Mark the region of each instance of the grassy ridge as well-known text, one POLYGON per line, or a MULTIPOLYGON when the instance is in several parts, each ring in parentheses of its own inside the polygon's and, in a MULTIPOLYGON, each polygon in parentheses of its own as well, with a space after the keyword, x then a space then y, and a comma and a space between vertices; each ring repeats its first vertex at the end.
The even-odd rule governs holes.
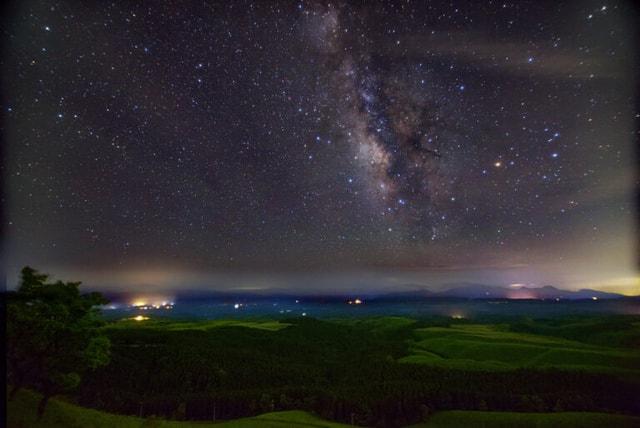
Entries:
POLYGON ((268 413, 256 417, 240 419, 218 423, 169 421, 151 418, 144 419, 131 416, 116 415, 92 409, 85 408, 57 399, 51 399, 41 420, 37 420, 36 411, 39 395, 30 391, 20 391, 15 398, 7 403, 7 427, 12 428, 166 428, 251 428, 255 427, 268 428, 304 427, 329 428, 339 428, 348 426, 342 424, 326 421, 304 411, 288 411, 268 413))
POLYGON ((239 320, 231 319, 192 321, 179 321, 163 319, 150 319, 142 321, 138 321, 131 319, 125 319, 110 324, 105 328, 109 329, 130 328, 141 328, 158 329, 170 331, 189 330, 195 330, 206 331, 212 329, 226 327, 240 327, 272 331, 276 331, 287 327, 289 324, 273 320, 239 320))
POLYGON ((598 413, 567 412, 561 413, 526 413, 504 412, 458 411, 446 411, 437 413, 430 418, 428 422, 411 426, 414 428, 455 428, 462 427, 485 428, 582 428, 595 428, 608 427, 627 428, 640 427, 640 418, 621 415, 598 413))
MULTIPOLYGON (((21 391, 14 400, 8 402, 7 427, 12 428, 134 428, 283 428, 289 427, 312 428, 340 428, 350 426, 323 420, 304 411, 287 411, 268 413, 256 417, 239 419, 218 423, 169 421, 150 418, 145 419, 129 416, 116 415, 91 409, 84 408, 56 399, 51 400, 41 421, 36 419, 35 414, 39 396, 31 391, 21 391)), ((514 427, 533 428, 557 427, 562 428, 597 428, 606 426, 623 428, 640 427, 640 418, 613 414, 568 412, 562 413, 534 413, 455 411, 443 411, 431 416, 427 422, 413 426, 413 428, 451 428, 463 426, 471 427, 504 428, 514 427)))
POLYGON ((520 367, 552 367, 609 372, 613 366, 618 372, 634 372, 637 376, 640 365, 640 352, 634 350, 592 345, 561 338, 511 332, 498 325, 472 325, 464 324, 447 327, 432 327, 416 329, 410 347, 410 355, 401 358, 399 362, 429 364, 460 368, 503 370, 520 367))
POLYGON ((640 323, 636 318, 618 315, 588 317, 583 315, 565 318, 561 320, 557 319, 534 320, 530 319, 518 321, 510 326, 511 331, 527 333, 564 338, 597 345, 632 348, 640 349, 640 323))

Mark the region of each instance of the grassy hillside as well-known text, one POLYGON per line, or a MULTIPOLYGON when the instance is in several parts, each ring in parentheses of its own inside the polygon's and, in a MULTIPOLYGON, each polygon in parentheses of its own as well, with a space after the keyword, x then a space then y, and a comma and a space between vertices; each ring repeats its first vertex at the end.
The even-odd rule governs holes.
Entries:
MULTIPOLYGON (((144 419, 135 417, 116 415, 91 409, 84 408, 56 399, 51 400, 42 419, 38 421, 35 416, 39 396, 31 391, 21 391, 16 398, 8 403, 7 426, 13 428, 176 428, 282 428, 290 427, 337 428, 350 426, 323 420, 303 411, 287 411, 268 413, 256 417, 240 419, 218 423, 168 421, 150 418, 144 419)), ((412 426, 414 428, 451 428, 463 426, 472 427, 501 428, 516 427, 529 428, 584 428, 609 426, 622 428, 640 427, 640 418, 618 415, 595 413, 527 413, 460 411, 445 411, 436 413, 427 422, 412 426)))
MULTIPOLYGON (((438 415, 430 423, 436 424, 450 409, 467 410, 535 412, 583 411, 640 415, 637 398, 640 394, 640 350, 618 345, 609 346, 527 331, 514 331, 510 319, 493 319, 487 322, 448 318, 431 320, 396 317, 377 317, 329 321, 302 317, 294 318, 197 321, 175 320, 116 321, 103 328, 111 344, 111 364, 88 373, 71 397, 82 409, 54 400, 43 422, 35 423, 35 397, 27 407, 21 402, 10 403, 10 426, 36 427, 85 426, 209 426, 213 412, 229 426, 333 426, 307 413, 284 411, 291 409, 306 409, 328 420, 371 426, 400 427, 421 422, 426 409, 438 415), (172 420, 177 414, 203 423, 171 422, 144 419, 152 415, 172 420), (142 415, 141 419, 116 415, 142 415), (102 414, 88 408, 112 412, 102 414), (276 411, 259 417, 249 416, 276 411)), ((526 329, 537 325, 527 321, 526 329)))
POLYGON ((117 415, 77 406, 58 399, 51 399, 41 420, 36 419, 36 410, 39 398, 38 394, 28 391, 21 391, 14 400, 9 401, 7 407, 7 427, 12 428, 166 428, 250 428, 256 427, 265 428, 307 427, 322 428, 338 428, 348 426, 323 420, 303 411, 288 411, 268 413, 256 417, 239 419, 220 423, 167 421, 153 418, 144 419, 130 416, 117 415))
POLYGON ((607 347, 587 344, 562 338, 523 333, 512 332, 499 325, 477 325, 461 324, 448 327, 432 327, 415 329, 409 355, 400 359, 403 363, 421 363, 459 368, 503 370, 519 367, 553 367, 571 369, 580 369, 606 372, 615 367, 615 371, 626 372, 636 371, 640 366, 640 352, 628 349, 607 347))
POLYGON ((253 427, 270 428, 300 427, 335 428, 348 427, 349 425, 340 424, 323 420, 304 411, 283 411, 279 412, 268 413, 252 418, 246 418, 225 422, 221 424, 216 424, 215 427, 232 428, 249 428, 253 427))
POLYGON ((276 331, 287 327, 289 324, 273 320, 240 320, 230 319, 210 320, 188 321, 178 321, 166 319, 149 319, 141 321, 137 321, 131 318, 113 322, 104 328, 110 329, 127 328, 125 329, 136 328, 159 329, 170 331, 187 330, 197 330, 204 331, 217 328, 230 327, 240 327, 257 329, 261 330, 276 331))
POLYGON ((640 323, 636 317, 620 316, 599 316, 587 317, 583 315, 570 317, 563 319, 547 319, 539 320, 525 319, 511 325, 509 330, 520 332, 559 337, 597 345, 633 348, 640 349, 640 323))
POLYGON ((510 428, 514 427, 523 428, 594 428, 608 427, 625 428, 640 427, 640 418, 627 416, 598 413, 567 412, 561 413, 525 413, 503 412, 457 411, 447 411, 437 413, 430 418, 428 422, 421 424, 413 425, 412 428, 455 428, 459 427, 480 428, 510 428))

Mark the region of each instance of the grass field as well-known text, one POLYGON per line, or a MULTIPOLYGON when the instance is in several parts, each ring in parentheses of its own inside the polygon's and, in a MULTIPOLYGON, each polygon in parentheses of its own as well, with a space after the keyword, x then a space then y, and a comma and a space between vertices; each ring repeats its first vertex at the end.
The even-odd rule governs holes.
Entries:
POLYGON ((7 427, 12 428, 156 428, 250 428, 256 427, 267 428, 305 427, 328 428, 335 428, 348 427, 345 425, 323 420, 304 411, 288 411, 268 413, 255 417, 240 419, 218 423, 169 421, 150 418, 145 419, 129 416, 116 415, 91 409, 84 408, 56 399, 51 399, 41 420, 36 419, 36 410, 39 398, 38 394, 28 391, 20 391, 15 398, 7 403, 7 427))
MULTIPOLYGON (((7 423, 8 428, 152 428, 279 428, 293 427, 338 428, 350 426, 323 420, 304 411, 287 411, 268 413, 255 417, 234 420, 217 423, 169 421, 151 418, 143 419, 135 417, 116 415, 91 409, 87 409, 56 399, 51 400, 41 421, 36 419, 35 414, 39 396, 31 391, 21 391, 14 400, 8 402, 7 423)), ((640 418, 618 415, 595 413, 523 413, 503 412, 445 411, 434 414, 427 422, 412 426, 414 428, 451 428, 464 426, 471 428, 477 427, 494 428, 520 427, 525 428, 575 428, 618 427, 622 428, 640 427, 640 418)))
POLYGON ((457 411, 446 411, 434 414, 428 422, 411 426, 414 428, 455 428, 459 427, 476 428, 595 428, 607 427, 626 428, 640 427, 640 418, 627 416, 598 413, 567 412, 559 413, 525 413, 503 412, 457 411))
POLYGON ((126 319, 108 324, 105 328, 113 329, 114 328, 154 328, 172 331, 181 330, 199 330, 204 331, 216 328, 229 327, 241 327, 272 331, 276 331, 287 327, 289 324, 273 320, 237 320, 231 319, 192 321, 178 321, 162 319, 150 319, 142 321, 137 321, 133 319, 126 319))
POLYGON ((384 334, 391 333, 408 328, 416 324, 416 320, 404 317, 385 316, 383 317, 359 318, 334 320, 335 322, 365 329, 372 332, 384 334))
POLYGON ((410 355, 401 358, 399 362, 430 364, 458 368, 504 370, 522 367, 534 367, 538 368, 551 367, 608 372, 615 371, 622 373, 632 372, 636 374, 640 371, 640 352, 635 350, 592 345, 556 337, 510 332, 502 325, 479 325, 461 324, 448 327, 429 327, 414 330, 413 339, 410 343, 410 355))

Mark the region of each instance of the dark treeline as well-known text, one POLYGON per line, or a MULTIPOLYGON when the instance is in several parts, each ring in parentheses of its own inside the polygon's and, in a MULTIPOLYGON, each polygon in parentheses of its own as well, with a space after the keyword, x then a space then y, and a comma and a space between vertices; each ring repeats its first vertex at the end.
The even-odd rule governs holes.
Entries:
POLYGON ((399 426, 419 422, 436 410, 455 409, 510 411, 596 411, 640 413, 640 387, 637 381, 596 373, 554 370, 470 371, 397 363, 395 359, 405 354, 410 328, 394 330, 386 334, 377 334, 364 328, 304 318, 287 320, 292 325, 278 332, 238 327, 175 331, 159 328, 109 328, 106 332, 112 343, 110 364, 97 370, 83 380, 76 395, 79 404, 125 414, 183 419, 211 420, 238 418, 275 410, 302 409, 311 411, 327 419, 370 426, 399 426))

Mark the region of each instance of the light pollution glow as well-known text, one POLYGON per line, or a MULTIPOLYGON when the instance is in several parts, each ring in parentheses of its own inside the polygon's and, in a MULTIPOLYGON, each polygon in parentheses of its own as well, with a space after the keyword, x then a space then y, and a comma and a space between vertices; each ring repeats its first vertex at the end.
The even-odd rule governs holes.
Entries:
POLYGON ((508 286, 514 290, 514 298, 527 298, 518 294, 523 286, 531 288, 550 285, 569 290, 589 288, 629 295, 640 295, 640 275, 607 276, 604 271, 594 272, 586 269, 580 274, 556 270, 557 266, 549 266, 544 274, 526 265, 516 266, 511 267, 414 270, 379 270, 320 273, 225 272, 210 273, 158 268, 154 270, 146 269, 138 271, 134 269, 111 275, 106 283, 102 275, 92 276, 91 272, 65 273, 65 277, 84 279, 83 283, 95 289, 135 294, 128 302, 137 306, 146 305, 161 305, 175 300, 177 291, 184 290, 234 291, 247 292, 267 292, 271 290, 304 293, 380 292, 403 291, 424 287, 436 290, 447 288, 458 283, 478 283, 508 286))

